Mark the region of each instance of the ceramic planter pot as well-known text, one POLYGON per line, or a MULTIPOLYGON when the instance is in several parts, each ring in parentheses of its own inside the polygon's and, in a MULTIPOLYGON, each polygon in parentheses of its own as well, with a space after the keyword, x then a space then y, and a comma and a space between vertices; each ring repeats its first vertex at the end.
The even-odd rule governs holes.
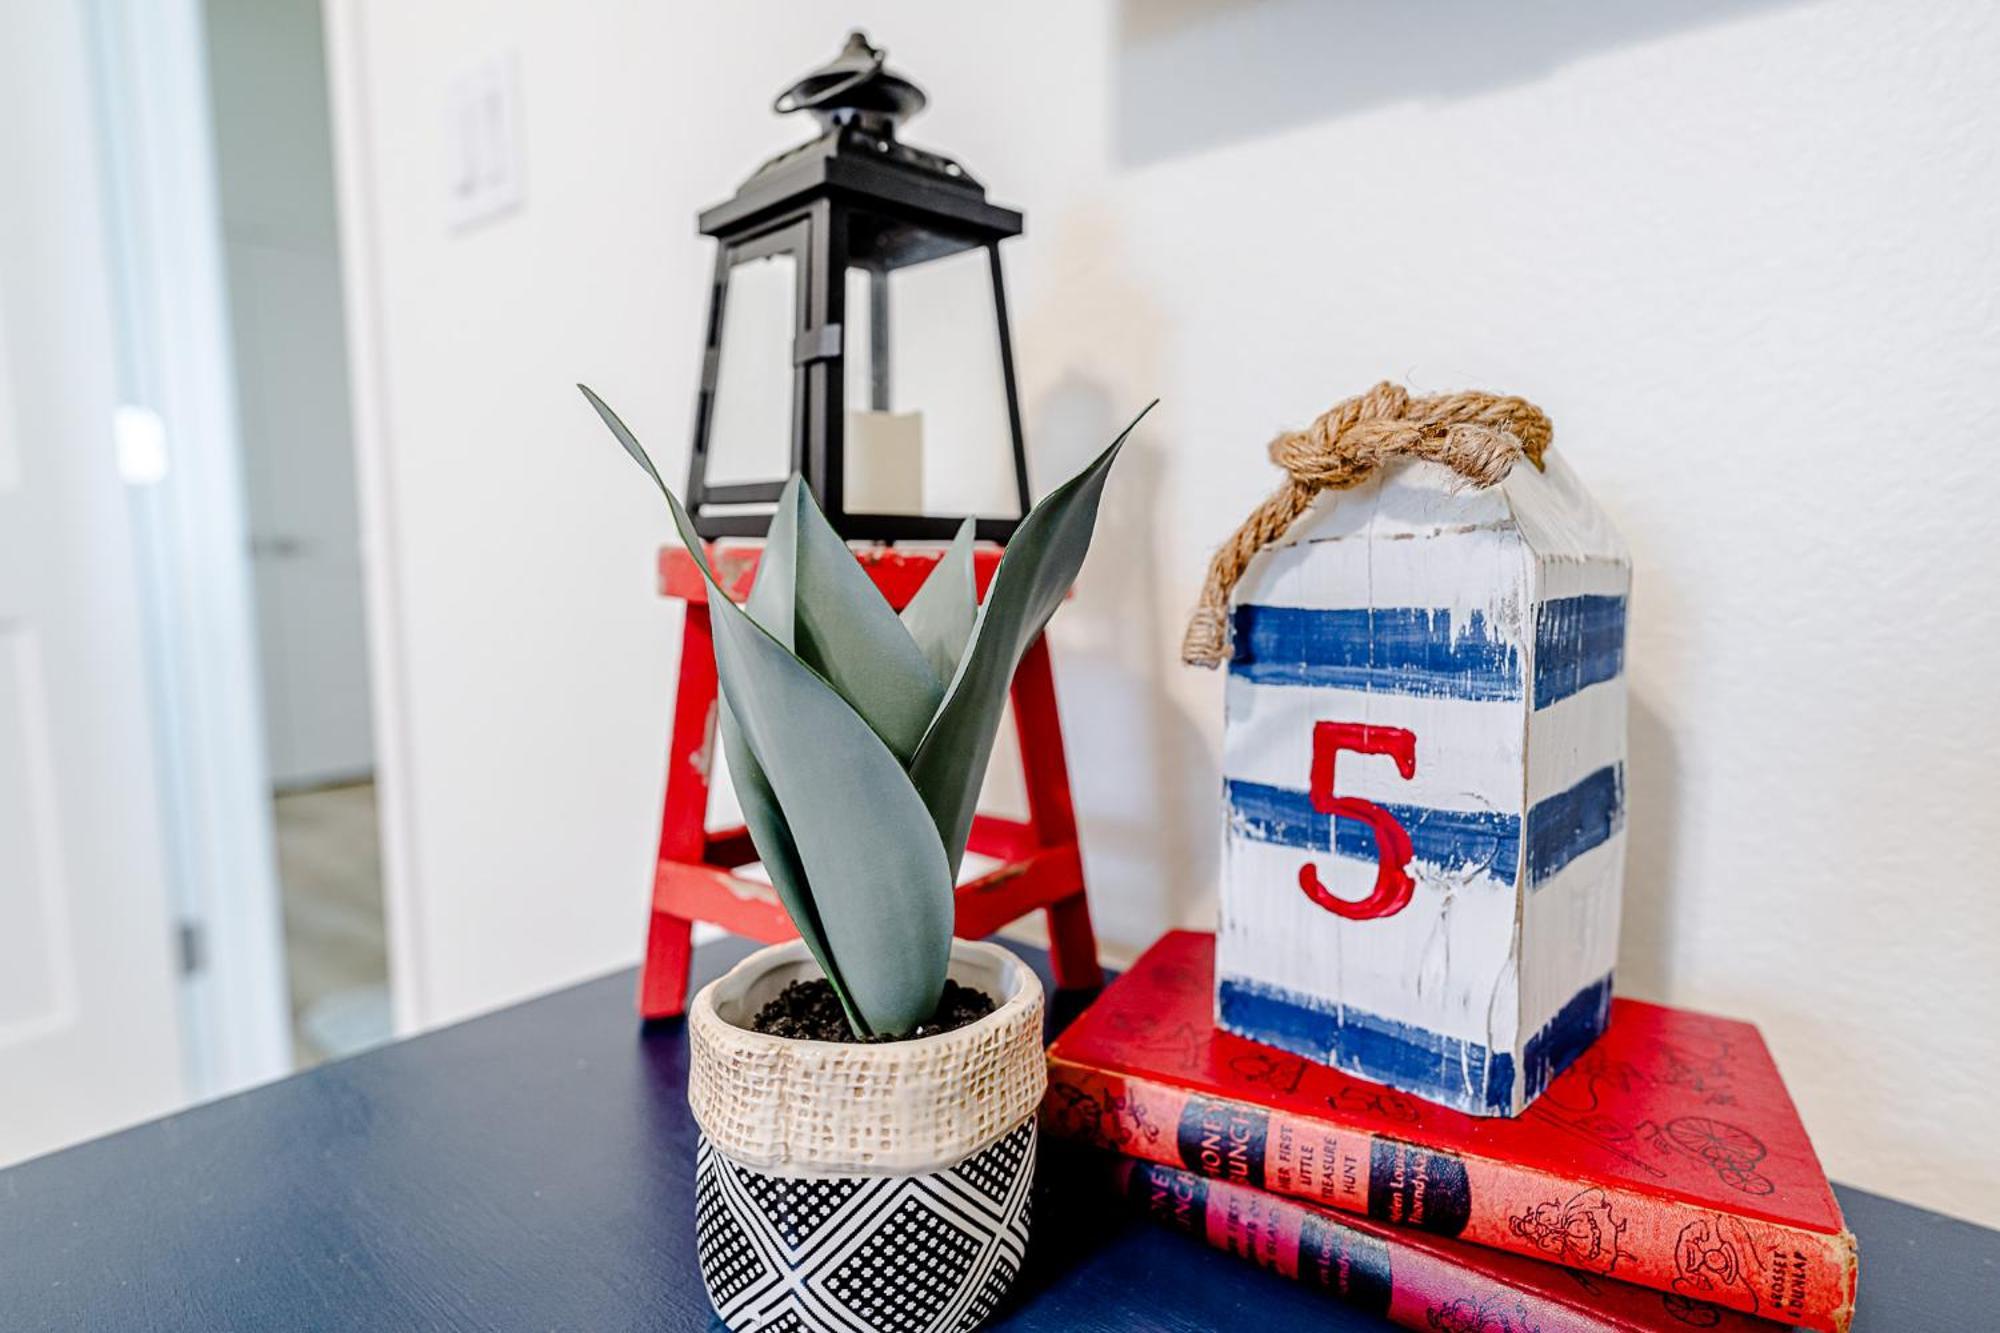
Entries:
POLYGON ((937 1036, 876 1045, 783 1039, 749 1030, 751 1017, 790 981, 823 976, 800 941, 764 948, 697 993, 689 1009, 691 1108, 701 1131, 697 1154, 697 1243, 704 1282, 719 1316, 733 1330, 872 1329, 895 1333, 944 1333, 975 1328, 993 1311, 1019 1271, 1026 1246, 1036 1141, 1035 1112, 1046 1086, 1042 986, 1028 966, 996 945, 954 940, 949 976, 994 997, 1000 1007, 978 1022, 937 1036))

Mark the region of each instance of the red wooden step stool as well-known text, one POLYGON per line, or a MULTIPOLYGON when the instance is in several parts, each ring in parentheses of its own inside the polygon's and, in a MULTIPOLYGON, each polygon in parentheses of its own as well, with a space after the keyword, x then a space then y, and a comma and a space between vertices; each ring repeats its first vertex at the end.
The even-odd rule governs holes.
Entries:
MULTIPOLYGON (((648 941, 637 1000, 642 1019, 678 1016, 686 1007, 693 923, 703 920, 764 943, 779 942, 797 935, 770 885, 730 873, 758 859, 746 828, 705 828, 718 694, 708 603, 709 590, 687 549, 664 548, 658 564, 662 594, 687 603, 648 941)), ((978 939, 1035 910, 1046 911, 1053 971, 1059 986, 1088 988, 1103 984, 1085 891, 1064 747, 1046 641, 1039 637, 1023 658, 1011 686, 1011 698, 1025 779, 1028 819, 1018 821, 978 814, 969 833, 968 850, 1003 863, 957 888, 955 934, 978 939)), ((893 608, 903 609, 943 554, 942 548, 921 551, 875 546, 856 555, 893 608)), ((711 548, 711 562, 719 584, 738 602, 747 597, 761 550, 753 545, 711 548)), ((975 550, 975 586, 983 599, 1001 555, 999 547, 981 546, 975 550)))

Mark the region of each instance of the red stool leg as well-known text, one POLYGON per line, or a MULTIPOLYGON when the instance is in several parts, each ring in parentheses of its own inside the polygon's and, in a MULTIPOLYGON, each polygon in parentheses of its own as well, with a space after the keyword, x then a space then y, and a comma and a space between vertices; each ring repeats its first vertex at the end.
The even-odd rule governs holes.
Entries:
MULTIPOLYGON (((705 851, 705 823, 715 731, 715 717, 718 686, 709 614, 706 604, 690 602, 686 607, 658 857, 660 863, 702 864, 705 851)), ((647 950, 641 976, 638 1003, 642 1019, 677 1016, 685 1011, 690 966, 692 921, 654 908, 650 913, 647 950)))
POLYGON ((1050 906, 1046 912, 1049 929, 1051 966, 1058 987, 1062 989, 1096 989, 1104 984, 1086 895, 1080 891, 1050 906))
MULTIPOLYGON (((1038 637, 1021 661, 1011 691, 1024 774, 1030 826, 1040 847, 1077 846, 1077 831, 1046 637, 1038 637)), ((1077 889, 1046 909, 1052 970, 1060 988, 1093 988, 1103 984, 1088 904, 1081 881, 1080 854, 1077 889)))
POLYGON ((692 922, 686 918, 656 911, 651 914, 646 953, 641 973, 638 1003, 641 1018, 647 1021, 680 1016, 685 1010, 692 955, 692 922))

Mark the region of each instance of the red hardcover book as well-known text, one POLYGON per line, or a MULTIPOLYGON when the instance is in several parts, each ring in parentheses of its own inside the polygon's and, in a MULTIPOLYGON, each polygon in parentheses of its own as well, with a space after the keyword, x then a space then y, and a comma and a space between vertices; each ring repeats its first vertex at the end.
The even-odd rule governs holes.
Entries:
POLYGON ((1713 1305, 1357 1217, 1350 1220, 1302 1202, 1155 1163, 1115 1157, 1110 1167, 1118 1192, 1149 1217, 1295 1281, 1324 1289, 1341 1300, 1407 1328, 1433 1333, 1582 1333, 1586 1330, 1613 1330, 1619 1333, 1685 1333, 1690 1327, 1733 1333, 1776 1333, 1772 1325, 1713 1305))
POLYGON ((1213 936, 1175 931, 1156 944, 1053 1044, 1044 1121, 1049 1132, 1209 1176, 1828 1333, 1844 1333, 1852 1319, 1858 1254, 1820 1165, 1762 1040, 1748 1024, 1627 1000, 1615 1000, 1608 1031, 1516 1119, 1468 1117, 1217 1030, 1213 1021, 1213 936))

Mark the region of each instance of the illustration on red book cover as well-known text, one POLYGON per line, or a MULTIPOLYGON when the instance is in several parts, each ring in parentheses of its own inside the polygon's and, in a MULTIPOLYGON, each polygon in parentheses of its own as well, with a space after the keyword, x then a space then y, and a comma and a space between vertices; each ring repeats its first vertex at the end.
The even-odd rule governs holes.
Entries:
POLYGON ((1157 944, 1055 1043, 1044 1119, 1050 1131, 1154 1162, 1745 1312, 1837 1333, 1850 1321, 1858 1260, 1829 1185, 1767 1049, 1749 1024, 1621 999, 1605 1032, 1517 1118, 1480 1118, 1459 1113, 1218 1030, 1211 1017, 1213 936, 1175 931, 1157 944))
POLYGON ((1664 1293, 1356 1217, 1345 1218, 1306 1203, 1199 1175, 1189 1170, 1129 1159, 1107 1159, 1114 1187, 1141 1215, 1399 1325, 1431 1333, 1581 1333, 1585 1330, 1618 1330, 1624 1333, 1681 1333, 1690 1328, 1752 1333, 1761 1326, 1745 1315, 1673 1293, 1664 1293))
POLYGON ((1540 1250, 1551 1262, 1606 1275, 1614 1274, 1619 1259, 1630 1257, 1619 1243, 1627 1224, 1618 1218, 1601 1188, 1582 1190, 1560 1205, 1545 1201, 1509 1220, 1510 1230, 1540 1250))

